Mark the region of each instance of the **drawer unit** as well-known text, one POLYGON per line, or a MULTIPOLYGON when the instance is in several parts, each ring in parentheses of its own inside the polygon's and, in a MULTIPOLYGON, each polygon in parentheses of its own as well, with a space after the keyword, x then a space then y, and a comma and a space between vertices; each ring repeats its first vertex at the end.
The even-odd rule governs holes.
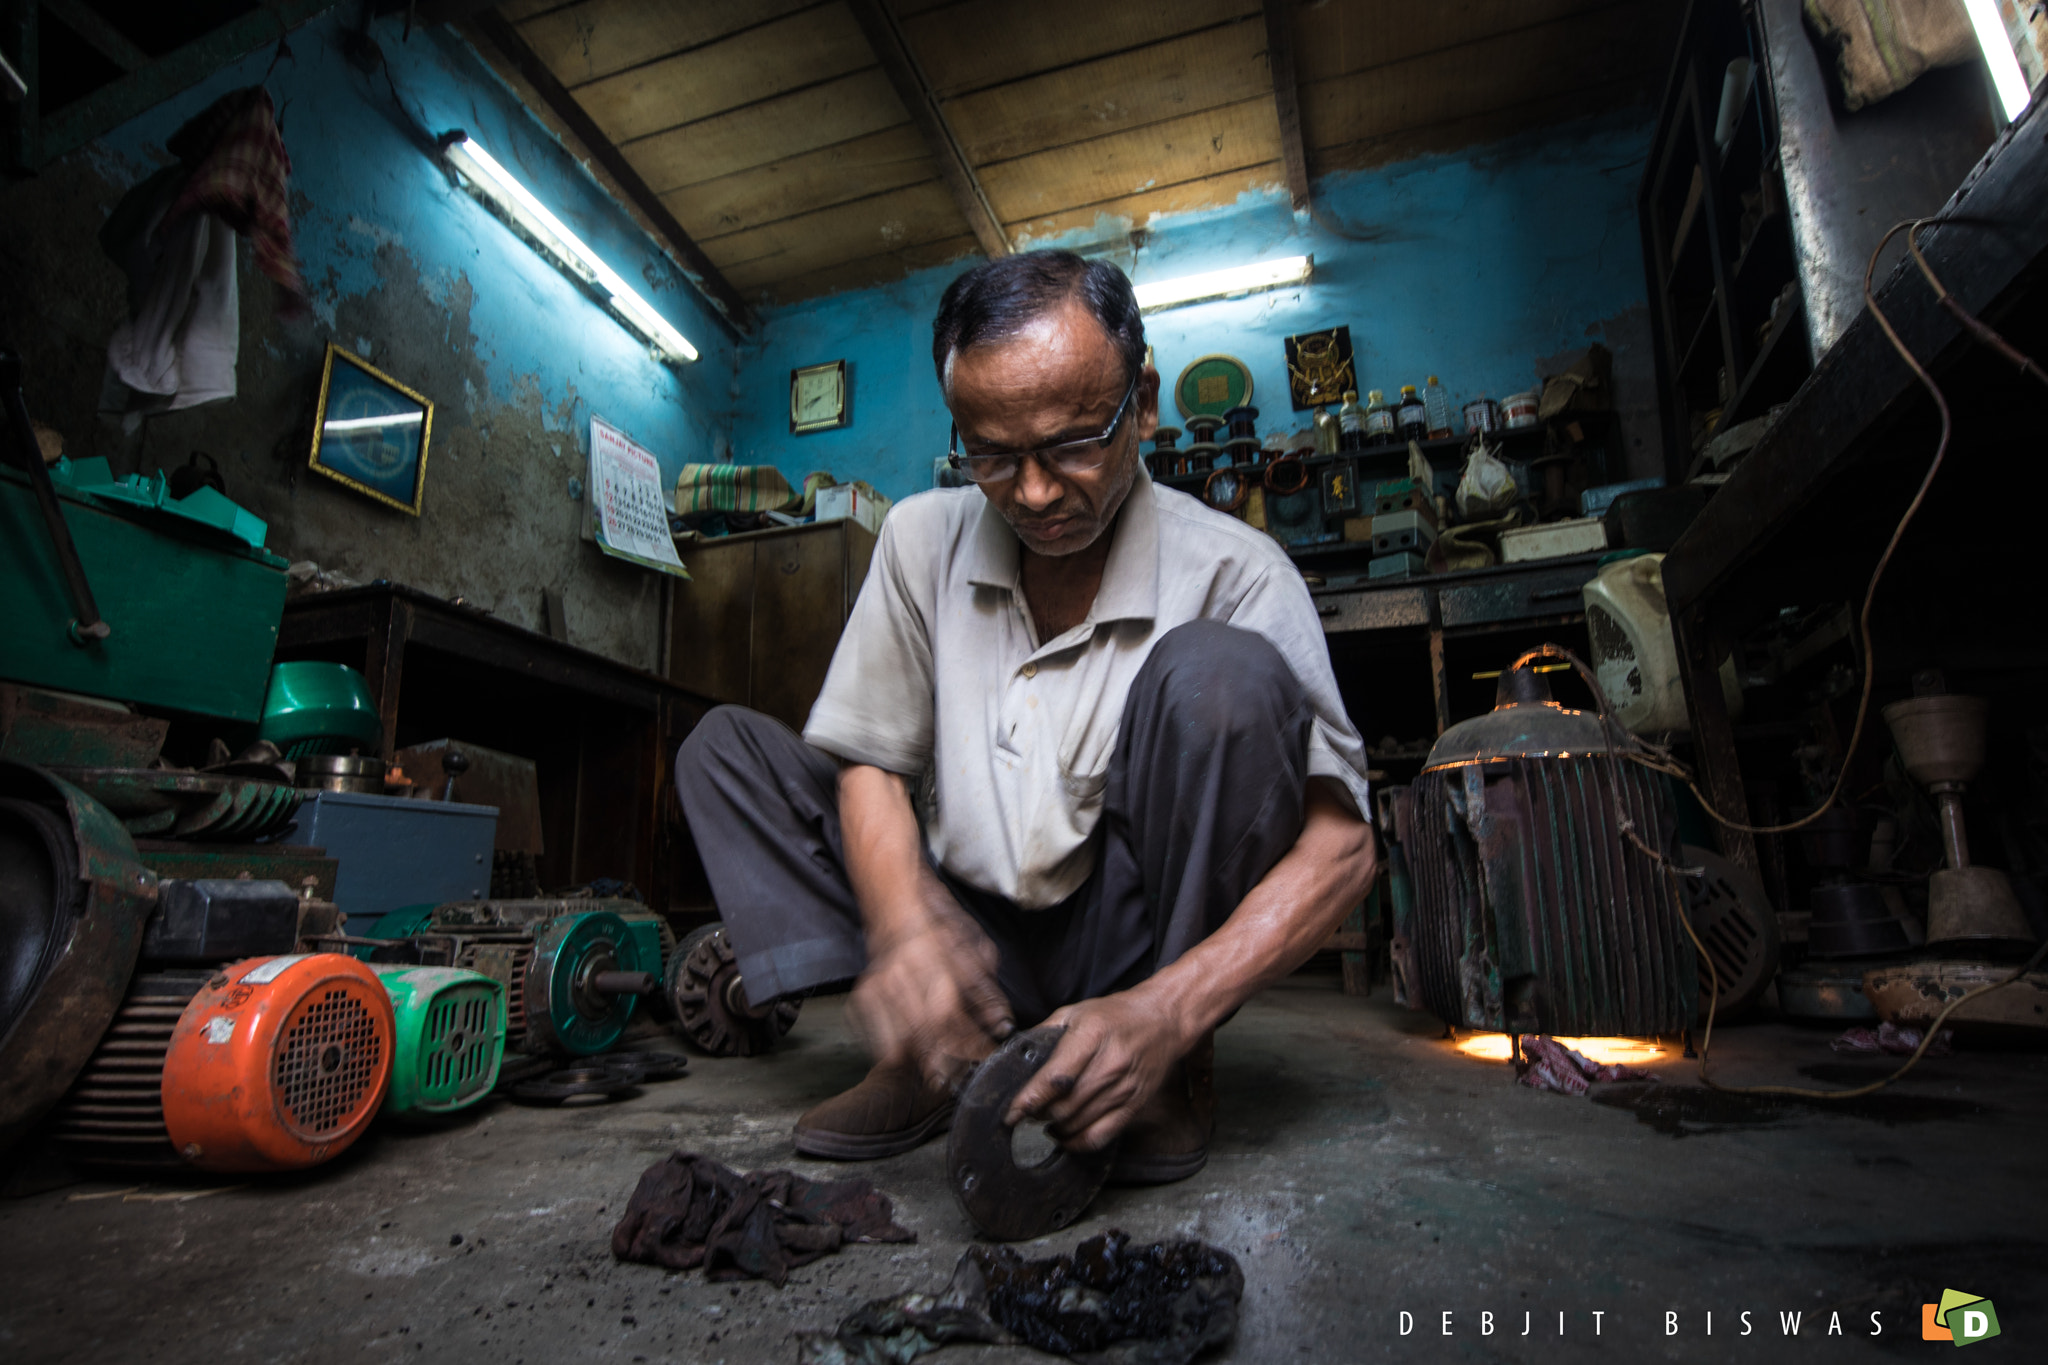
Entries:
POLYGON ((1384 629, 1400 627, 1427 626, 1430 621, 1429 590, 1418 585, 1392 588, 1323 594, 1314 597, 1325 633, 1384 629))
POLYGON ((1446 628, 1581 612, 1582 608, 1581 588, 1595 576, 1597 566, 1590 561, 1547 570, 1513 573, 1437 589, 1441 625, 1446 628))

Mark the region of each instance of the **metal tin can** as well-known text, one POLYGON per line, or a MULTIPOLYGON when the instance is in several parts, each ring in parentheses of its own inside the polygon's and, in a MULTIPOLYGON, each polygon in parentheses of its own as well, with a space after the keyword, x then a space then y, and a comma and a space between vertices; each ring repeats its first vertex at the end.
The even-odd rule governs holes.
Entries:
POLYGON ((1500 404, 1489 398, 1482 397, 1465 405, 1463 411, 1466 434, 1489 434, 1501 430, 1503 417, 1500 404))
POLYGON ((1538 425, 1539 397, 1535 391, 1526 391, 1521 393, 1510 395, 1504 400, 1502 405, 1506 429, 1523 429, 1538 425))

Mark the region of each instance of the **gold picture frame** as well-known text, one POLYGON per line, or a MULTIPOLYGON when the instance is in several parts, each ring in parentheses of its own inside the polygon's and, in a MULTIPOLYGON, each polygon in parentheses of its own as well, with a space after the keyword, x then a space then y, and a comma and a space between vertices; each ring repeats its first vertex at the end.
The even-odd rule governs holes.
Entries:
POLYGON ((434 402, 374 366, 330 341, 326 348, 308 467, 366 496, 418 517, 421 512, 427 456, 430 444, 434 402))
POLYGON ((791 370, 790 401, 790 426, 793 435, 844 427, 850 423, 850 400, 847 361, 841 360, 791 370))

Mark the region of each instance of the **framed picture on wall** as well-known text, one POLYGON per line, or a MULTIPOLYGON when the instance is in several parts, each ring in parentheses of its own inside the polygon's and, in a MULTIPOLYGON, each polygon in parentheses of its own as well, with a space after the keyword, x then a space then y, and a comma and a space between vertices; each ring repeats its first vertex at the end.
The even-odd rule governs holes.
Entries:
POLYGON ((308 467, 371 498, 416 516, 420 515, 434 403, 367 362, 329 342, 327 346, 308 467))
POLYGON ((1358 388, 1348 325, 1285 337, 1286 360, 1293 410, 1300 411, 1342 401, 1343 393, 1358 388))

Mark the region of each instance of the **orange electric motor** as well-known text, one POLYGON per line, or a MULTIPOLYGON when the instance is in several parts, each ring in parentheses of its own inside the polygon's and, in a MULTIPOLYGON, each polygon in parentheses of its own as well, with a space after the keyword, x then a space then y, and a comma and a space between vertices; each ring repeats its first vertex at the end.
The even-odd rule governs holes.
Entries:
POLYGON ((322 952, 239 961, 209 978, 178 1019, 166 1053, 161 1091, 164 1124, 172 1146, 188 1163, 207 1170, 246 1172, 310 1167, 341 1153, 366 1130, 387 1092, 394 1049, 394 1019, 388 993, 368 966, 346 955, 322 952))

